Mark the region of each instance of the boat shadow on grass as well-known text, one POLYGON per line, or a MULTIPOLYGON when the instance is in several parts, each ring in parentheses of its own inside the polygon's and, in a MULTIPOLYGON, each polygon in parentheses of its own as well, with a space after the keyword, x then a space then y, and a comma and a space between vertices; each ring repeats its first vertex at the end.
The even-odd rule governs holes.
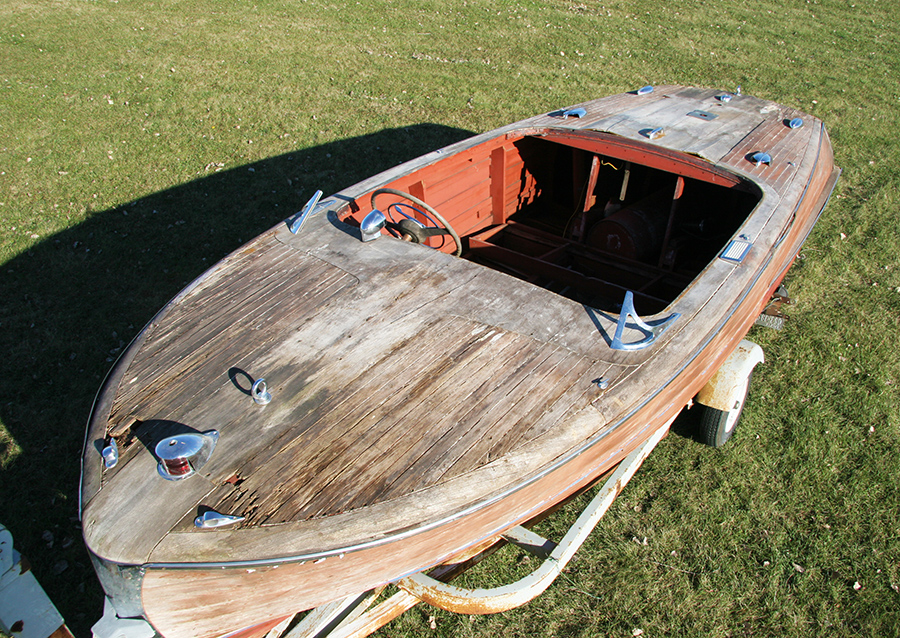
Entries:
POLYGON ((46 239, 0 267, 0 417, 10 436, 0 439, 0 521, 11 530, 16 548, 29 558, 39 580, 76 635, 87 635, 102 611, 102 593, 83 545, 78 517, 78 487, 85 426, 96 392, 119 353, 163 305, 203 271, 237 247, 299 210, 317 188, 331 194, 392 166, 472 135, 469 131, 437 125, 421 124, 343 140, 207 175, 196 180, 108 210, 94 212, 86 221, 46 239))

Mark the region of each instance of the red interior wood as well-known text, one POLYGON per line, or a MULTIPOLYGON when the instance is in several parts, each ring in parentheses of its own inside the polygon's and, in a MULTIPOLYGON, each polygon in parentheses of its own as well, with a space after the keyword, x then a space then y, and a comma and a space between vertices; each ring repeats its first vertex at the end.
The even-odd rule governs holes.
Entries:
MULTIPOLYGON (((638 292, 648 310, 659 311, 685 288, 757 203, 749 193, 755 190, 736 175, 718 168, 704 160, 594 131, 575 132, 547 129, 532 135, 499 137, 436 162, 387 185, 422 199, 441 213, 463 239, 465 257, 581 300, 585 294, 589 300, 599 292, 619 294, 624 288, 638 292), (590 242, 590 230, 596 222, 657 192, 666 194, 664 238, 644 270, 620 265, 621 259, 605 254, 590 242), (677 269, 678 253, 690 254, 691 233, 678 229, 685 223, 719 225, 723 218, 725 229, 718 245, 704 249, 704 262, 677 269), (692 194, 705 200, 703 219, 688 208, 692 194), (557 236, 556 243, 548 247, 546 233, 557 236), (713 190, 721 191, 708 206, 713 190)), ((362 200, 344 220, 355 225, 372 209, 366 197, 362 200)), ((433 237, 427 244, 450 254, 456 248, 447 237, 433 237)), ((624 229, 642 227, 642 217, 623 219, 624 229)), ((384 195, 383 211, 393 199, 384 195)))

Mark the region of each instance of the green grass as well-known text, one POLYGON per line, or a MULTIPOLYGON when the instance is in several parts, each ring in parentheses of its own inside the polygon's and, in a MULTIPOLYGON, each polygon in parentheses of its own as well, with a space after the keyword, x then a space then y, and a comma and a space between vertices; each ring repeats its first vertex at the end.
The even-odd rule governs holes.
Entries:
MULTIPOLYGON (((895 139, 900 117, 900 6, 887 0, 691 1, 404 2, 246 1, 7 0, 0 7, 0 518, 77 635, 86 635, 101 611, 102 596, 81 542, 77 516, 78 457, 93 396, 114 357, 152 315, 187 282, 238 245, 295 211, 317 187, 329 192, 439 146, 526 116, 647 84, 675 83, 734 88, 803 109, 826 121, 843 175, 831 202, 787 280, 796 302, 784 331, 751 333, 766 350, 741 427, 729 447, 716 452, 675 434, 662 442, 559 582, 535 602, 519 610, 491 617, 464 617, 418 608, 383 630, 383 635, 629 636, 639 627, 645 636, 900 636, 899 349, 900 307, 900 154, 895 139)), ((523 568, 512 551, 482 577, 495 580, 523 568)))

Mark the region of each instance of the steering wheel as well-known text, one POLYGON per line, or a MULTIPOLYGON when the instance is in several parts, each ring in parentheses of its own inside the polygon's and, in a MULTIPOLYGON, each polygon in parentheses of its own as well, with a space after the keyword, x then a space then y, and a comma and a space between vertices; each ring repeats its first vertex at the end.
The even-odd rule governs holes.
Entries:
POLYGON ((412 195, 393 188, 380 188, 373 192, 371 198, 372 209, 376 209, 376 197, 383 194, 389 194, 404 198, 424 210, 420 210, 435 226, 426 226, 408 214, 399 209, 399 205, 418 210, 411 206, 396 203, 392 204, 404 218, 398 223, 391 221, 386 225, 393 230, 400 233, 403 238, 416 243, 422 243, 429 237, 443 235, 449 235, 453 240, 456 246, 455 256, 461 256, 462 250, 462 243, 457 233, 447 221, 434 208, 412 195))

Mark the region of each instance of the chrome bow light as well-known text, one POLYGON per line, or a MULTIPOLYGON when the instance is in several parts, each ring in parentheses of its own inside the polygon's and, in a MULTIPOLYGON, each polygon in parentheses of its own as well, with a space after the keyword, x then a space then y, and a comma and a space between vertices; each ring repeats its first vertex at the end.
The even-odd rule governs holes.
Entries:
POLYGON ((219 437, 218 431, 212 430, 202 433, 193 433, 181 434, 167 437, 158 442, 155 448, 155 454, 159 461, 157 468, 159 475, 168 480, 178 480, 190 477, 198 471, 208 460, 214 449, 219 437))

